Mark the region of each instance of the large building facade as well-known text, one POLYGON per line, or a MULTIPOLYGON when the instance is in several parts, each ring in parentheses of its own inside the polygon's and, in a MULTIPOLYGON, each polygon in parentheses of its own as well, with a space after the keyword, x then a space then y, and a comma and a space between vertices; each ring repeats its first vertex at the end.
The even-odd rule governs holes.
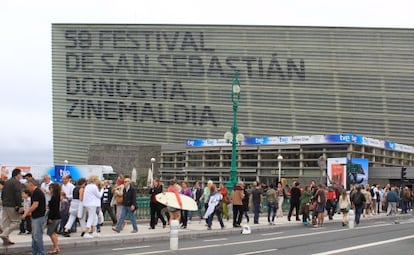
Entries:
MULTIPOLYGON (((400 184, 401 166, 407 167, 408 172, 407 178, 410 182, 414 180, 414 147, 387 141, 351 134, 326 134, 324 135, 295 136, 255 137, 246 138, 237 148, 237 165, 238 179, 247 183, 257 180, 268 184, 277 182, 279 173, 279 164, 278 155, 282 156, 280 163, 280 176, 285 183, 294 180, 298 180, 302 183, 309 183, 314 180, 325 182, 330 175, 329 166, 330 159, 340 159, 344 166, 344 171, 350 174, 347 164, 363 158, 368 162, 363 174, 370 183, 378 183, 382 184, 391 183, 400 184)), ((227 182, 231 161, 232 146, 224 139, 188 139, 185 145, 161 145, 160 166, 158 173, 163 181, 167 181, 171 179, 206 182, 210 180, 217 182, 227 182)))
POLYGON ((231 83, 235 70, 240 71, 241 95, 239 106, 239 129, 246 137, 325 134, 332 133, 351 133, 413 145, 414 131, 414 121, 411 117, 414 106, 414 71, 414 29, 306 27, 174 25, 98 24, 52 24, 53 111, 54 161, 59 162, 66 160, 74 164, 87 164, 90 145, 108 144, 129 145, 181 143, 187 139, 196 138, 206 139, 220 137, 230 129, 232 120, 231 83))

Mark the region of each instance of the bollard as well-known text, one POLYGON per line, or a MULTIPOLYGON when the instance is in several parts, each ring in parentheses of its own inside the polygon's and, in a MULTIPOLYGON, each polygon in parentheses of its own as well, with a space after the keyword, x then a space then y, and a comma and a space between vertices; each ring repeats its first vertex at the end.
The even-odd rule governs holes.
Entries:
POLYGON ((178 239, 179 225, 179 221, 177 220, 172 220, 170 224, 170 249, 173 250, 177 250, 178 248, 178 239))
POLYGON ((354 210, 350 209, 348 213, 348 223, 349 229, 353 229, 354 228, 355 220, 355 215, 354 210))

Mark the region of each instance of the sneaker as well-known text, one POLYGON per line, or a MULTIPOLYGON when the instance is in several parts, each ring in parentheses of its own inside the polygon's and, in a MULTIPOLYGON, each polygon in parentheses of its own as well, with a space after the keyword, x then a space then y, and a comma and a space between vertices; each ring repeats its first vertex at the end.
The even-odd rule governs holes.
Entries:
POLYGON ((207 229, 208 230, 212 230, 212 229, 209 225, 207 229))
POLYGON ((19 232, 18 235, 22 235, 26 233, 23 232, 19 232))
POLYGON ((137 230, 132 230, 131 233, 137 233, 139 231, 137 230))
POLYGON ((119 231, 116 227, 112 227, 112 230, 118 233, 120 233, 120 229, 119 231))
POLYGON ((83 237, 84 238, 94 238, 94 236, 88 233, 85 233, 83 237))

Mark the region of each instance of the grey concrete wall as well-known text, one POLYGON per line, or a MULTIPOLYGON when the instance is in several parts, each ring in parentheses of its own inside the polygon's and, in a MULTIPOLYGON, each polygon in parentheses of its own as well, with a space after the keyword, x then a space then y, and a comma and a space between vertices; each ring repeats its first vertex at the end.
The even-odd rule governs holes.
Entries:
POLYGON ((154 177, 159 169, 161 146, 157 145, 120 145, 106 144, 104 145, 92 145, 89 147, 88 160, 88 164, 107 165, 111 165, 115 171, 121 174, 131 175, 132 169, 135 167, 137 171, 137 179, 141 176, 146 176, 150 167, 151 169, 151 158, 155 158, 156 162, 154 165, 155 170, 154 177))

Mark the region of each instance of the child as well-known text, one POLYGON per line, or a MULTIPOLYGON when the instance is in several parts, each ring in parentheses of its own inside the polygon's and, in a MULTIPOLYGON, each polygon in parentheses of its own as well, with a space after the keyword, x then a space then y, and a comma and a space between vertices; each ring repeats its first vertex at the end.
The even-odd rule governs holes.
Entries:
MULTIPOLYGON (((20 226, 20 230, 19 235, 25 234, 27 230, 27 234, 31 234, 31 217, 29 216, 27 217, 21 221, 20 226)), ((23 204, 22 202, 24 211, 25 212, 30 208, 31 204, 30 192, 29 190, 25 190, 22 192, 23 204)))
POLYGON ((66 224, 68 220, 69 216, 69 209, 70 205, 68 200, 66 196, 66 193, 62 191, 60 194, 60 210, 61 220, 59 229, 58 233, 64 233, 64 227, 66 224))

